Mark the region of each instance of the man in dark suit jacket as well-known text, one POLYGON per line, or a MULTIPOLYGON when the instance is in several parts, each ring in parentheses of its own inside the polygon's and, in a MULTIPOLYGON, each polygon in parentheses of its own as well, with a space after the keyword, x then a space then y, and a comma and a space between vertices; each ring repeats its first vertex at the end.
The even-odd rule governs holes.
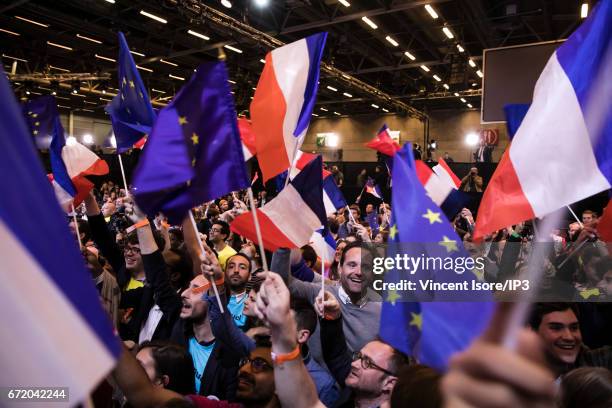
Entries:
POLYGON ((481 162, 488 163, 492 162, 492 156, 493 146, 490 146, 486 144, 484 140, 480 140, 480 145, 478 149, 474 154, 474 158, 475 162, 481 162))

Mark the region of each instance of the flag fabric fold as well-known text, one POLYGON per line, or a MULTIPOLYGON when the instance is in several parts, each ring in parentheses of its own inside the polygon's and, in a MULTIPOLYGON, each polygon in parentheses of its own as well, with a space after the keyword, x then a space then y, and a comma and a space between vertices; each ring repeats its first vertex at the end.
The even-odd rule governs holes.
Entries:
POLYGON ((452 220, 458 212, 468 204, 471 199, 469 195, 463 192, 458 190, 453 179, 454 174, 450 175, 443 166, 439 170, 443 176, 442 178, 435 173, 421 160, 415 160, 416 172, 419 180, 424 187, 428 195, 436 205, 442 209, 447 218, 452 220))
POLYGON ((28 139, 28 131, 2 68, 0 66, 0 96, 3 102, 0 112, 0 172, 5 176, 0 179, 0 187, 5 194, 0 203, 0 251, 3 255, 0 271, 2 282, 0 286, 0 308, 5 329, 0 332, 0 342, 3 348, 0 358, 3 375, 2 386, 26 384, 31 387, 68 387, 70 402, 76 403, 85 399, 91 391, 112 369, 121 351, 118 339, 113 334, 109 317, 103 310, 90 275, 86 270, 75 239, 69 232, 65 216, 58 206, 34 147, 28 139))
POLYGON ((453 188, 457 189, 461 186, 461 181, 456 175, 450 168, 444 159, 440 158, 438 160, 438 164, 432 168, 435 174, 447 184, 453 188))
POLYGON ((118 32, 119 48, 118 64, 119 92, 105 108, 106 112, 110 115, 113 129, 116 138, 117 152, 121 153, 131 148, 147 134, 149 134, 154 123, 156 116, 151 104, 147 90, 143 83, 123 33, 118 32))
POLYGON ((252 130, 252 126, 250 122, 245 118, 239 118, 238 121, 238 125, 242 146, 243 153, 245 161, 247 161, 251 158, 256 155, 255 140, 254 134, 252 130))
POLYGON ((305 136, 316 99, 318 85, 320 64, 326 39, 328 33, 319 33, 275 49, 266 55, 266 62, 258 83, 250 108, 253 129, 258 160, 265 181, 288 169, 305 136))
POLYGON ((186 85, 182 88, 169 105, 162 109, 151 133, 134 174, 134 194, 138 204, 147 214, 152 215, 160 211, 166 215, 172 223, 180 223, 189 210, 196 205, 215 199, 227 193, 249 187, 250 183, 245 166, 232 95, 228 83, 227 71, 224 62, 212 62, 202 64, 186 85))
POLYGON ((510 145, 504 154, 483 196, 477 217, 474 237, 478 238, 502 228, 530 219, 544 216, 560 208, 610 188, 612 180, 612 110, 609 102, 612 98, 610 87, 601 85, 610 82, 610 68, 612 61, 610 46, 612 19, 612 5, 610 0, 599 1, 591 14, 582 24, 551 56, 536 84, 532 103, 510 145))
POLYGON ((388 127, 385 123, 378 132, 375 138, 369 142, 365 144, 365 146, 373 149, 387 156, 394 156, 397 151, 401 148, 399 144, 391 138, 388 127))
POLYGON ((23 113, 37 148, 42 149, 49 149, 53 135, 56 130, 56 125, 55 118, 57 114, 57 107, 55 98, 50 95, 44 95, 30 100, 23 104, 23 113))
MULTIPOLYGON (((305 167, 275 198, 256 210, 258 215, 264 246, 267 250, 274 251, 280 248, 298 248, 308 244, 315 231, 326 225, 326 214, 323 199, 321 173, 322 167, 322 160, 319 156, 305 167)), ((231 230, 253 241, 257 240, 253 214, 249 212, 237 217, 231 224, 231 230)))

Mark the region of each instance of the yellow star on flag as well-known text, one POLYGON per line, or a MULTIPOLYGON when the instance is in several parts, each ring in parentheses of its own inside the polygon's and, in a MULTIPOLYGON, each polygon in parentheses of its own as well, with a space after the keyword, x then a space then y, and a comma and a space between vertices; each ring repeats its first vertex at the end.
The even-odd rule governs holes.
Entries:
POLYGON ((197 145, 199 142, 199 138, 197 134, 195 133, 194 132, 191 138, 192 141, 194 145, 197 145))
POLYGON ((397 300, 401 298, 401 295, 398 294, 396 290, 391 290, 388 292, 387 299, 385 299, 389 302, 394 306, 395 306, 397 300))
POLYGON ((427 213, 421 216, 429 220, 430 224, 430 225, 435 223, 436 222, 442 223, 442 221, 440 217, 441 214, 438 212, 434 212, 429 209, 427 209, 427 213))
POLYGON ((180 125, 184 125, 188 123, 187 118, 184 116, 179 116, 178 121, 180 125))
POLYGON ((415 326, 420 330, 422 330, 422 315, 421 313, 417 313, 411 312, 412 319, 409 324, 411 326, 415 326))
POLYGON ((443 236, 443 240, 438 242, 440 245, 446 248, 447 252, 450 253, 454 251, 458 251, 457 243, 456 240, 452 240, 447 237, 448 236, 443 236))
POLYGON ((196 161, 195 157, 193 160, 192 158, 192 164, 191 162, 193 168, 194 166, 195 168, 196 161))
POLYGON ((135 85, 133 81, 131 80, 130 79, 129 84, 131 88, 135 88, 135 85))
POLYGON ((389 235, 391 239, 395 239, 396 234, 397 236, 398 231, 396 225, 397 224, 395 224, 391 226, 389 233, 389 235))

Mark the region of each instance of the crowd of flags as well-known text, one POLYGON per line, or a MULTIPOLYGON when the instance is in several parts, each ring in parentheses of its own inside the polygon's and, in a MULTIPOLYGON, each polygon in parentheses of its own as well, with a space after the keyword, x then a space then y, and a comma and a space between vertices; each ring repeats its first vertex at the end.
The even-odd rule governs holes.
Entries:
MULTIPOLYGON (((320 63, 327 34, 316 34, 269 52, 251 107, 251 121, 237 119, 224 62, 211 62, 201 65, 169 105, 156 114, 130 53, 125 37, 119 32, 119 92, 108 106, 118 154, 148 139, 132 181, 134 195, 139 206, 150 215, 160 211, 178 224, 191 208, 228 193, 251 187, 245 164, 253 155, 258 159, 264 182, 286 171, 289 179, 279 195, 257 210, 265 249, 294 248, 316 241, 320 258, 332 257, 334 245, 326 228, 328 215, 347 205, 331 174, 323 169, 321 157, 300 151, 316 99, 320 63)), ((81 201, 93 186, 85 177, 108 173, 108 165, 82 145, 67 143, 52 96, 31 101, 19 109, 3 72, 0 76, 0 94, 5 102, 0 112, 0 146, 2 175, 0 185, 7 194, 0 202, 1 253, 10 253, 1 267, 4 283, 0 289, 0 308, 6 312, 12 332, 29 333, 24 339, 4 332, 0 338, 12 353, 1 353, 2 365, 19 384, 70 386, 71 397, 83 397, 110 369, 120 350, 99 304, 93 285, 66 225, 64 212, 81 201), (40 147, 39 135, 50 136, 51 175, 47 180, 28 132, 40 147), (25 287, 30 295, 15 297, 25 287)), ((540 216, 609 188, 612 181, 612 137, 609 87, 600 85, 609 81, 611 1, 605 0, 553 55, 537 83, 532 105, 508 108, 512 140, 486 190, 477 216, 475 236, 540 216)), ((449 222, 463 205, 458 179, 442 159, 433 171, 423 163, 413 160, 410 144, 399 146, 384 126, 367 146, 382 153, 393 181, 393 209, 389 235, 390 242, 416 244, 408 247, 435 256, 468 256, 449 222)), ((420 298, 401 303, 398 293, 386 292, 379 334, 388 343, 428 364, 443 369, 452 353, 465 347, 484 329, 494 307, 486 296, 476 302, 422 302, 420 298)), ((244 213, 231 222, 232 230, 250 239, 257 240, 253 213, 244 213)), ((364 192, 382 200, 380 188, 368 179, 364 192)), ((434 271, 431 279, 454 279, 440 271, 434 271)), ((446 300, 443 294, 421 293, 436 300, 446 300)), ((386 279, 401 278, 395 270, 386 279)), ((471 272, 461 278, 477 279, 471 272)))

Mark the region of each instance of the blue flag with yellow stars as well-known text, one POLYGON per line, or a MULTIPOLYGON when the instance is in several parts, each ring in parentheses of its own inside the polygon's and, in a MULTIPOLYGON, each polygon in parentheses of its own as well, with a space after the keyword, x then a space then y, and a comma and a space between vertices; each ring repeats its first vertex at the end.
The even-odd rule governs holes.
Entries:
POLYGON ((117 152, 121 153, 131 148, 138 141, 150 132, 156 117, 147 92, 131 54, 123 33, 119 32, 119 43, 120 47, 118 61, 119 92, 105 108, 106 112, 110 115, 113 129, 116 138, 117 152))
POLYGON ((425 189, 417 178, 411 144, 406 144, 394 157, 393 170, 392 221, 390 231, 387 258, 410 257, 421 262, 420 266, 410 269, 410 261, 406 264, 398 263, 386 272, 384 279, 385 283, 413 282, 413 286, 385 291, 379 333, 381 338, 390 345, 425 364, 441 370, 445 369, 452 354, 466 348, 487 326, 493 311, 491 292, 477 292, 469 290, 471 282, 477 279, 466 261, 469 256, 445 215, 426 194, 425 189), (431 290, 431 282, 457 284, 457 290, 431 290))
POLYGON ((51 141, 57 132, 63 132, 63 128, 60 123, 55 98, 49 95, 45 95, 30 100, 21 107, 28 126, 37 148, 42 149, 49 149, 51 141))
POLYGON ((134 194, 141 209, 151 216, 160 211, 166 215, 172 223, 180 223, 191 208, 234 191, 249 187, 250 183, 244 161, 236 114, 224 62, 209 62, 201 65, 191 79, 179 92, 168 106, 161 110, 134 173, 134 194))

